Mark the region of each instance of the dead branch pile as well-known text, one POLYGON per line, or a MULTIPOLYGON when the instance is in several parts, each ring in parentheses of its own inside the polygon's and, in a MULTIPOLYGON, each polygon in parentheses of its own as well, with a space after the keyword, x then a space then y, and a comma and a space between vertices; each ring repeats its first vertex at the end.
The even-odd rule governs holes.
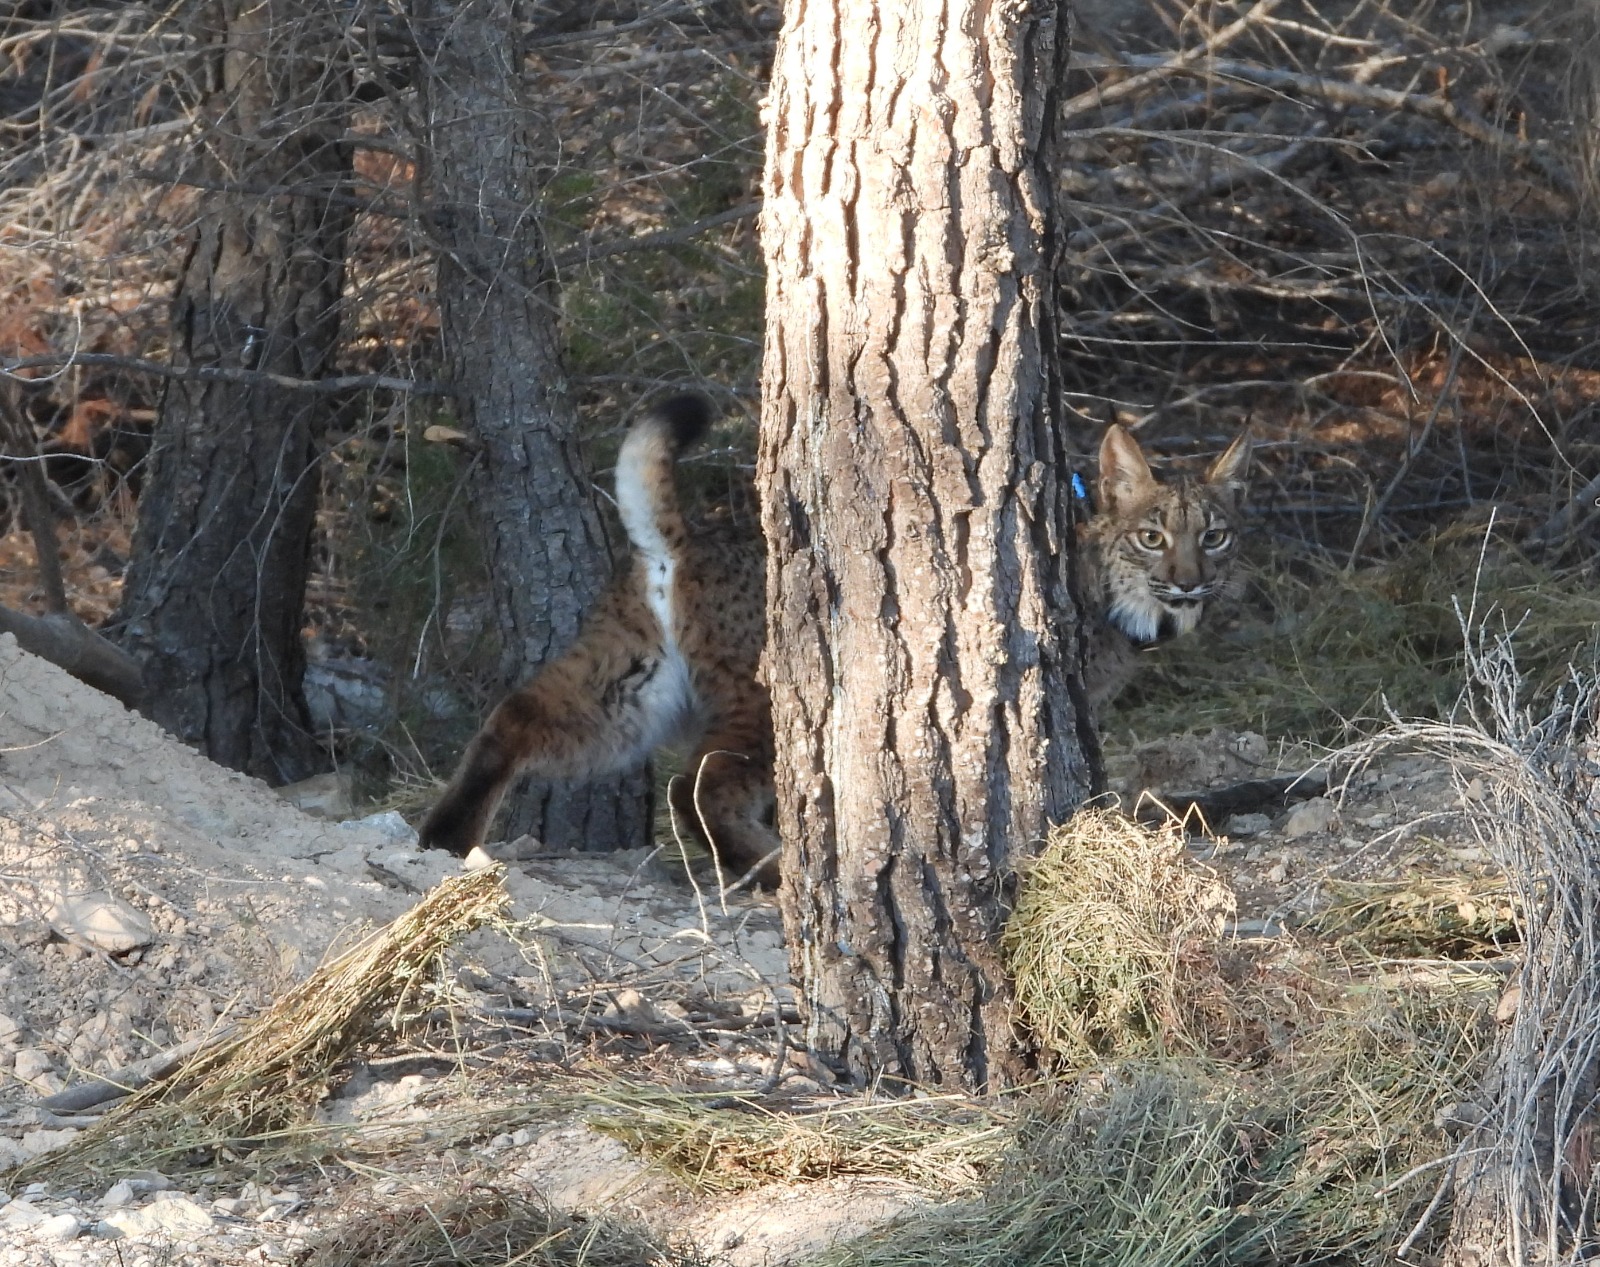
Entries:
POLYGON ((1529 686, 1517 668, 1511 630, 1483 627, 1474 634, 1467 661, 1473 689, 1462 724, 1401 726, 1373 745, 1403 743, 1436 751, 1451 761, 1463 788, 1475 778, 1484 791, 1473 820, 1481 845, 1503 872, 1521 916, 1524 949, 1520 978, 1500 1001, 1499 1015, 1505 1023, 1493 1065, 1461 1117, 1476 1126, 1462 1142, 1438 1189, 1455 1197, 1450 1250, 1444 1262, 1576 1262, 1591 1255, 1597 1236, 1595 1213, 1596 1104, 1600 1101, 1600 718, 1600 676, 1594 661, 1571 668, 1566 686, 1549 705, 1531 708, 1529 686))

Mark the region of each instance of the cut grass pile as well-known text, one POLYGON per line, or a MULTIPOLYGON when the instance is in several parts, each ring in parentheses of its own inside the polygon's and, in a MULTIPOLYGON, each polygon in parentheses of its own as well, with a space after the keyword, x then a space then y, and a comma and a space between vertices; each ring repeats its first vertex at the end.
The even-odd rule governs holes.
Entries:
POLYGON ((1012 1103, 1011 1145, 996 1162, 984 1190, 824 1256, 829 1267, 913 1267, 956 1261, 975 1267, 1266 1267, 1397 1262, 1401 1245, 1425 1252, 1443 1232, 1432 1200, 1452 1144, 1436 1122, 1477 1083, 1493 1029, 1486 1018, 1500 981, 1492 975, 1399 989, 1353 975, 1339 960, 1287 939, 1259 950, 1259 962, 1229 961, 1217 933, 1217 881, 1184 858, 1180 841, 1108 811, 1089 811, 1060 828, 1024 879, 1005 944, 1028 1020, 1072 1078, 1012 1103))
POLYGON ((1067 1068, 1087 1067, 1106 1055, 1145 1055, 1164 1050, 1201 1051, 1208 1046, 1204 1020, 1220 984, 1216 947, 1223 920, 1232 913, 1232 896, 1218 878, 1187 860, 1184 833, 1175 823, 1151 830, 1114 809, 1084 810, 1053 832, 1043 851, 1031 862, 1001 944, 1024 1017, 1055 1060, 1067 1068))
POLYGON ((411 1206, 362 1210, 316 1242, 297 1261, 304 1267, 511 1267, 697 1267, 706 1261, 686 1251, 669 1247, 638 1226, 615 1219, 558 1215, 523 1196, 493 1189, 477 1188, 411 1206))
POLYGON ((974 1190, 1004 1150, 1010 1138, 1009 1114, 960 1096, 884 1101, 845 1101, 799 1112, 776 1109, 755 1096, 693 1095, 657 1088, 615 1087, 591 1097, 608 1111, 588 1115, 593 1128, 619 1139, 697 1191, 739 1191, 770 1183, 827 1179, 847 1175, 901 1179, 932 1190, 949 1193, 974 1190))
POLYGON ((1372 958, 1479 960, 1499 957, 1521 941, 1518 916, 1510 891, 1503 881, 1456 876, 1436 877, 1420 874, 1401 880, 1348 883, 1328 882, 1324 887, 1331 901, 1316 913, 1309 925, 1314 932, 1333 941, 1342 951, 1372 958))
POLYGON ((1255 559, 1252 595, 1234 629, 1209 626, 1201 636, 1177 640, 1152 654, 1146 672, 1119 705, 1109 730, 1161 735, 1224 726, 1336 743, 1386 717, 1386 707, 1401 717, 1443 718, 1454 706, 1464 685, 1463 646, 1456 608, 1518 628, 1518 654, 1536 694, 1554 689, 1576 651, 1595 642, 1600 625, 1600 593, 1591 570, 1549 568, 1497 542, 1485 552, 1481 532, 1470 525, 1409 546, 1384 565, 1347 572, 1324 558, 1283 550, 1255 559))
POLYGON ((430 1004, 427 992, 438 983, 440 960, 446 949, 466 934, 502 916, 507 901, 502 868, 495 866, 444 881, 402 916, 310 975, 269 1009, 194 1056, 172 1076, 129 1095, 69 1145, 13 1172, 13 1178, 74 1185, 140 1170, 158 1170, 168 1174, 208 1162, 222 1149, 254 1144, 307 1123, 340 1067, 355 1053, 430 1004))

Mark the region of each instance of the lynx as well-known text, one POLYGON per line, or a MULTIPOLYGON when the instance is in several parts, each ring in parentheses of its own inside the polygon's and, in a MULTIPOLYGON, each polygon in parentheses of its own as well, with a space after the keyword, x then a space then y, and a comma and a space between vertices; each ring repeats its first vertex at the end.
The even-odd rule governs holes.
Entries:
POLYGON ((772 808, 772 728, 767 694, 757 677, 765 636, 765 560, 758 533, 740 533, 731 525, 689 532, 678 504, 673 469, 678 454, 705 431, 712 417, 709 401, 683 394, 660 404, 633 427, 619 452, 615 498, 634 556, 595 605, 574 645, 497 706, 469 746, 450 784, 420 830, 423 844, 464 854, 480 843, 511 780, 525 772, 547 779, 589 780, 637 766, 661 745, 691 737, 698 740, 682 776, 671 784, 668 797, 676 821, 708 839, 730 883, 747 874, 768 887, 776 885, 778 840, 769 822, 772 808))
MULTIPOLYGON (((525 772, 549 779, 589 780, 636 766, 663 744, 687 737, 697 741, 684 773, 668 790, 674 818, 706 838, 729 881, 745 876, 771 888, 777 883, 779 841, 771 824, 773 743, 769 699, 757 675, 765 638, 765 559, 759 536, 730 527, 689 529, 679 508, 674 479, 675 459, 710 425, 711 407, 701 396, 683 395, 664 401, 632 427, 618 458, 615 496, 634 556, 596 604, 575 644, 498 705, 470 744, 448 788, 421 827, 422 844, 464 854, 480 843, 511 780, 525 772)), ((1240 437, 1202 479, 1157 483, 1136 441, 1114 426, 1100 448, 1100 512, 1082 527, 1090 696, 1097 705, 1111 698, 1132 675, 1140 647, 1195 629, 1209 600, 1225 590, 1235 554, 1238 510, 1250 454, 1247 437, 1240 437)))
POLYGON ((1098 512, 1079 529, 1081 578, 1087 607, 1087 689, 1096 708, 1117 696, 1136 672, 1141 649, 1196 630, 1210 601, 1233 592, 1242 505, 1251 458, 1249 432, 1240 434, 1200 479, 1184 475, 1165 485, 1156 480, 1136 439, 1115 424, 1106 433, 1099 452, 1098 512))

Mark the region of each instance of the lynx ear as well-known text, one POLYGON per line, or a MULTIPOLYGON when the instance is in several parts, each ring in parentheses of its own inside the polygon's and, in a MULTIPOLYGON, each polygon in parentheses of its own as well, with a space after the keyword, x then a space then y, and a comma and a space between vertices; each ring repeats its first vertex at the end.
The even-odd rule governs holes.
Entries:
POLYGON ((1225 488, 1236 499, 1241 501, 1248 487, 1250 467, 1252 458, 1252 438, 1248 426, 1212 465, 1206 475, 1206 483, 1225 488))
POLYGON ((1100 513, 1114 515, 1125 513, 1139 502, 1148 499, 1158 488, 1141 448, 1135 439, 1120 425, 1112 424, 1106 432, 1099 452, 1099 475, 1100 513))

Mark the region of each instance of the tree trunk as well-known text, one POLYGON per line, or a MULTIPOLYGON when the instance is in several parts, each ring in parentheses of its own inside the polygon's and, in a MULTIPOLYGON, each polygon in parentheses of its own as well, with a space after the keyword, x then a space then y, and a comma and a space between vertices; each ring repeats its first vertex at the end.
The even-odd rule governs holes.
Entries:
MULTIPOLYGON (((522 43, 511 0, 415 0, 416 23, 429 56, 423 75, 422 185, 438 252, 438 297, 448 380, 457 385, 459 417, 482 445, 469 478, 488 553, 496 617, 501 634, 503 683, 509 689, 570 644, 610 574, 610 552, 577 441, 577 419, 560 360, 555 323, 558 301, 538 220, 530 115, 521 102, 522 43)), ((531 833, 552 846, 605 849, 645 844, 652 820, 648 771, 585 785, 530 785, 511 797, 506 834, 531 833)))
MULTIPOLYGON (((324 395, 288 392, 272 384, 174 380, 165 386, 119 621, 123 643, 144 661, 149 715, 216 761, 277 782, 303 778, 319 763, 302 700, 302 609, 317 495, 316 460, 331 405, 324 395)), ((333 11, 289 0, 218 0, 195 7, 202 114, 209 121, 196 162, 200 194, 194 239, 180 278, 172 316, 172 360, 177 365, 258 369, 314 380, 325 373, 335 354, 349 206, 343 199, 352 156, 345 141, 350 76, 340 55, 341 34, 333 11)))
POLYGON ((1058 231, 1052 180, 1055 96, 1066 67, 1068 0, 997 6, 970 0, 932 6, 901 0, 791 4, 772 77, 763 234, 769 270, 761 478, 769 550, 769 674, 775 713, 779 826, 785 841, 783 909, 812 1049, 840 1055, 857 1081, 885 1076, 950 1087, 995 1088, 1027 1074, 1033 1051, 1016 1023, 996 947, 1017 863, 1092 787, 1098 755, 1082 688, 1078 614, 1070 583, 1073 536, 1059 433, 1051 268, 1058 231))

